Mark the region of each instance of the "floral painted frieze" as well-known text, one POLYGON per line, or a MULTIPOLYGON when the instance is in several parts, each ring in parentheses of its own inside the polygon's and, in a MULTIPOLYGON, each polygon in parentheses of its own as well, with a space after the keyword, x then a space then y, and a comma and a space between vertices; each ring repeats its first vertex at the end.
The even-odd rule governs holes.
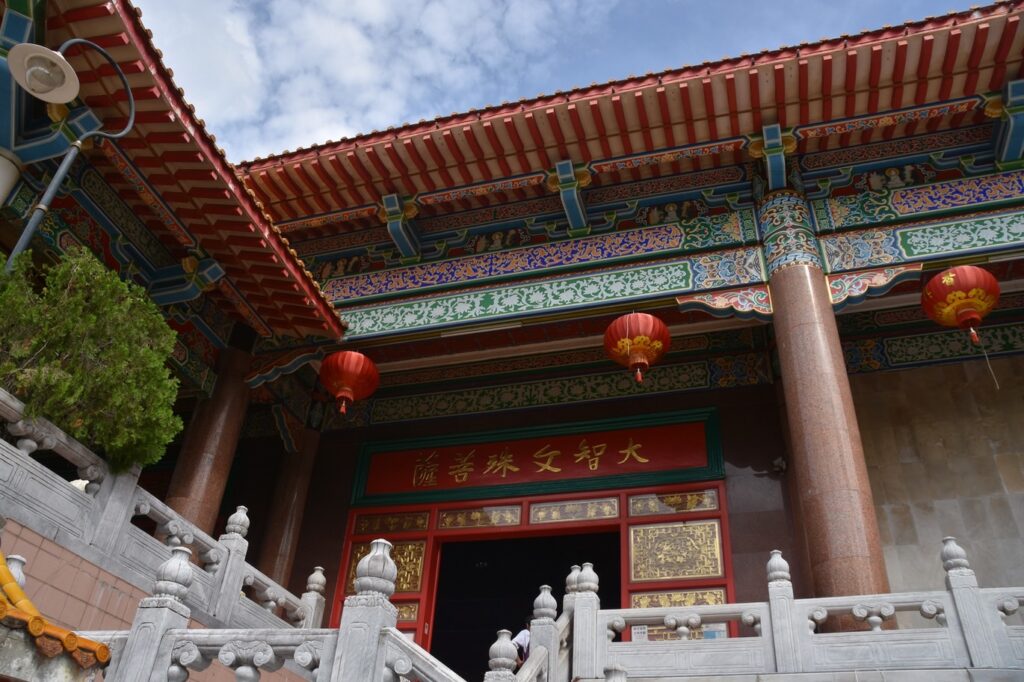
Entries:
POLYGON ((677 215, 675 221, 641 229, 626 230, 574 240, 532 245, 492 252, 488 251, 456 259, 332 278, 324 286, 325 294, 333 301, 339 304, 353 299, 396 294, 485 281, 495 278, 522 276, 548 270, 599 263, 605 264, 616 259, 739 245, 753 228, 754 218, 750 210, 707 216, 697 216, 685 221, 677 215))
POLYGON ((814 201, 814 210, 819 230, 829 231, 857 227, 922 215, 985 206, 995 206, 1024 201, 1024 170, 993 175, 959 179, 912 187, 885 188, 851 195, 833 197, 814 201))
POLYGON ((669 392, 770 383, 771 377, 765 353, 750 353, 657 367, 651 370, 642 384, 637 384, 628 372, 616 371, 580 376, 558 378, 511 384, 379 399, 375 400, 371 409, 371 421, 378 424, 497 411, 549 406, 669 392))
POLYGON ((827 276, 827 281, 832 305, 838 310, 850 302, 858 300, 868 295, 877 296, 884 294, 901 282, 919 277, 924 264, 912 263, 879 268, 863 271, 845 273, 827 276))
POLYGON ((690 294, 676 299, 680 311, 700 310, 716 317, 727 317, 735 315, 743 319, 751 318, 770 319, 774 313, 769 289, 767 285, 756 285, 748 287, 690 294))
MULTIPOLYGON (((848 372, 857 373, 942 362, 984 358, 981 349, 971 343, 969 335, 960 330, 950 330, 885 338, 859 339, 842 343, 848 372)), ((1024 323, 984 326, 981 330, 982 340, 988 355, 997 356, 1024 352, 1024 323)))
POLYGON ((609 303, 678 295, 692 290, 759 283, 764 280, 757 247, 751 247, 707 254, 656 264, 593 272, 583 275, 549 279, 361 307, 344 309, 343 316, 350 325, 345 338, 352 339, 477 322, 485 322, 526 315, 584 308, 609 303))
POLYGON ((838 272, 883 266, 909 261, 934 259, 957 254, 1002 250, 1024 246, 1024 220, 1019 212, 979 216, 920 225, 903 226, 886 229, 872 229, 831 235, 821 238, 820 243, 830 272, 838 272))
POLYGON ((895 158, 909 157, 934 153, 936 150, 991 143, 992 128, 989 124, 928 134, 869 144, 844 147, 804 155, 800 160, 800 167, 808 171, 813 171, 854 165, 895 158))
POLYGON ((685 290, 692 286, 692 273, 690 263, 684 260, 659 265, 502 287, 345 310, 343 314, 350 326, 347 335, 349 339, 515 316, 597 304, 615 300, 626 300, 646 295, 666 294, 679 289, 685 290))

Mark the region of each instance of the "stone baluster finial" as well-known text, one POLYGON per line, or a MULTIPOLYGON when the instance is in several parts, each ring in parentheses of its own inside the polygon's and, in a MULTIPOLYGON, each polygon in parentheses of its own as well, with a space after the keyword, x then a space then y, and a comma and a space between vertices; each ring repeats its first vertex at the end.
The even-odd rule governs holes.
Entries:
POLYGON ((238 505, 235 512, 228 517, 225 529, 227 534, 235 534, 245 538, 250 525, 250 521, 247 515, 248 510, 246 506, 238 505))
POLYGON ((771 555, 767 563, 767 577, 769 582, 780 581, 791 581, 790 568, 788 563, 782 556, 781 550, 771 550, 771 555))
POLYGON ((20 555, 10 555, 6 557, 6 563, 16 583, 19 587, 24 588, 26 583, 24 571, 24 567, 26 563, 26 559, 20 555))
POLYGON ((948 573, 955 571, 970 571, 970 565, 968 561, 966 552, 956 541, 955 537, 949 536, 942 539, 943 545, 940 555, 943 565, 944 570, 948 573))
POLYGON ((581 567, 578 565, 572 565, 571 570, 566 579, 566 594, 570 594, 576 592, 579 575, 581 571, 581 567))
POLYGON ((551 587, 548 585, 541 585, 539 589, 540 591, 533 603, 533 617, 537 619, 542 618, 547 618, 554 619, 557 614, 557 603, 551 592, 551 587))
POLYGON ((511 631, 502 629, 497 632, 497 640, 489 647, 489 669, 492 671, 508 671, 510 674, 516 666, 516 662, 518 657, 518 652, 516 646, 511 640, 511 631))
POLYGON ((306 592, 310 592, 322 595, 325 595, 326 579, 324 572, 324 568, 317 565, 307 579, 306 592))
POLYGON ((360 560, 356 567, 356 578, 354 582, 354 586, 358 594, 377 592, 389 597, 395 592, 395 581, 397 577, 397 567, 391 556, 392 544, 384 539, 377 539, 370 542, 370 552, 360 560))
POLYGON ((153 590, 153 595, 157 597, 169 597, 182 603, 193 581, 193 574, 190 561, 191 551, 188 547, 177 546, 171 548, 171 557, 161 564, 157 571, 156 580, 153 590))
POLYGON ((585 561, 582 565, 577 581, 576 587, 578 592, 599 592, 599 580, 598 576, 594 570, 593 564, 585 561))

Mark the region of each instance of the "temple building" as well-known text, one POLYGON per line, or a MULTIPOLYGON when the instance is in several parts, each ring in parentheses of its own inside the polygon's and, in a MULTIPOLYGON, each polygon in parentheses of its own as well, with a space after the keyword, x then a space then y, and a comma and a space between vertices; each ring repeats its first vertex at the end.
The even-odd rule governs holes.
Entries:
MULTIPOLYGON (((173 79, 139 12, 126 0, 6 0, 0 33, 0 61, 14 44, 86 38, 107 50, 127 77, 138 111, 126 137, 85 145, 31 247, 37 262, 53 261, 71 246, 86 245, 108 266, 146 288, 179 336, 172 360, 185 430, 158 465, 101 480, 68 456, 32 455, 43 471, 138 492, 123 514, 134 530, 102 546, 71 531, 74 521, 28 503, 36 477, 0 474, 0 501, 22 547, 55 545, 125 582, 120 590, 136 599, 149 588, 130 580, 135 532, 189 543, 239 527, 257 574, 295 595, 304 592, 313 565, 323 567, 326 624, 337 626, 359 560, 378 536, 394 543, 398 628, 457 671, 466 649, 479 659, 500 627, 518 629, 541 583, 558 585, 571 564, 589 560, 600 574, 602 608, 718 604, 765 600, 764 562, 773 548, 789 557, 798 598, 931 589, 944 578, 937 554, 943 536, 960 537, 982 585, 1024 585, 1024 29, 1024 1, 1012 0, 896 26, 486 107, 232 164, 173 79), (938 272, 960 265, 977 266, 998 280, 999 302, 978 328, 979 344, 963 329, 940 326, 922 310, 922 289, 938 272), (670 346, 639 381, 605 354, 605 330, 629 313, 648 313, 667 325, 670 346), (349 349, 372 359, 381 377, 376 392, 341 411, 318 373, 330 354, 349 349)), ((69 106, 46 106, 27 95, 1 67, 0 165, 13 178, 0 215, 0 245, 8 253, 64 152, 83 132, 124 126, 129 106, 118 73, 93 51, 69 52, 82 92, 69 106)), ((131 610, 92 625, 85 629, 124 629, 131 610)), ((37 577, 37 589, 64 591, 55 572, 37 577)), ((729 629, 710 624, 702 637, 728 637, 729 629)))

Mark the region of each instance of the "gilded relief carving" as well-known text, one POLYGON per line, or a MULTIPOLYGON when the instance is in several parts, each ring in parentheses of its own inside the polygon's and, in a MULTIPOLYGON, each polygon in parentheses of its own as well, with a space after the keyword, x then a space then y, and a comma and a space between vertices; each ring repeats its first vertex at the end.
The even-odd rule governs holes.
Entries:
MULTIPOLYGON (((396 580, 396 593, 413 592, 418 592, 421 587, 426 541, 421 541, 394 542, 392 552, 392 557, 399 571, 396 580)), ((354 594, 355 569, 359 560, 369 552, 369 543, 356 543, 352 547, 346 580, 346 594, 354 594)))
POLYGON ((717 491, 713 489, 703 491, 680 493, 634 495, 629 497, 629 516, 642 516, 683 513, 698 511, 715 510, 719 509, 717 491))
POLYGON ((637 526, 630 527, 630 551, 631 581, 635 582, 714 577, 721 577, 723 573, 720 526, 718 520, 637 526))
POLYGON ((725 590, 720 588, 713 589, 668 591, 662 592, 650 592, 632 593, 631 598, 631 608, 658 608, 683 607, 701 605, 717 605, 726 603, 726 597, 725 590))
POLYGON ((418 612, 419 602, 405 602, 395 604, 398 610, 397 620, 400 622, 414 622, 418 620, 418 612))
POLYGON ((369 534, 385 532, 420 531, 427 531, 429 520, 429 512, 411 512, 387 514, 373 514, 361 515, 356 518, 355 534, 369 534))
POLYGON ((619 506, 617 497, 604 498, 569 502, 534 503, 530 505, 530 524, 537 524, 608 519, 616 519, 619 515, 619 506))
MULTIPOLYGON (((702 605, 717 605, 726 603, 726 594, 724 589, 716 588, 714 589, 635 593, 631 595, 631 608, 660 608, 683 607, 702 605)), ((678 640, 679 636, 673 631, 663 626, 633 626, 632 633, 634 641, 655 641, 678 640)), ((706 625, 690 632, 690 639, 717 638, 727 636, 725 624, 718 623, 706 625)))
POLYGON ((521 517, 521 507, 517 505, 511 505, 455 510, 444 510, 439 512, 438 523, 438 529, 474 528, 481 527, 510 526, 520 525, 521 517))

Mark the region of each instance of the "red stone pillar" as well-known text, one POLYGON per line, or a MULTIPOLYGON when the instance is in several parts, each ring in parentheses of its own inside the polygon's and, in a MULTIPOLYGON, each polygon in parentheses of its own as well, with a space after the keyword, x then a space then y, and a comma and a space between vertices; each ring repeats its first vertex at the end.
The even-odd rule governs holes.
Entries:
POLYGON ((774 326, 786 405, 791 447, 791 470, 794 477, 816 596, 885 593, 889 588, 860 435, 835 318, 806 201, 798 192, 782 190, 767 195, 758 208, 774 312, 774 326))
POLYGON ((208 534, 212 535, 248 405, 249 389, 245 381, 251 358, 250 353, 230 347, 221 351, 217 379, 212 396, 198 405, 187 430, 166 498, 167 504, 208 534))
POLYGON ((282 463, 271 504, 268 525, 262 541, 257 567, 280 585, 287 586, 291 576, 294 558, 298 543, 312 470, 319 446, 320 431, 308 428, 302 431, 302 438, 296 450, 290 453, 282 463))

